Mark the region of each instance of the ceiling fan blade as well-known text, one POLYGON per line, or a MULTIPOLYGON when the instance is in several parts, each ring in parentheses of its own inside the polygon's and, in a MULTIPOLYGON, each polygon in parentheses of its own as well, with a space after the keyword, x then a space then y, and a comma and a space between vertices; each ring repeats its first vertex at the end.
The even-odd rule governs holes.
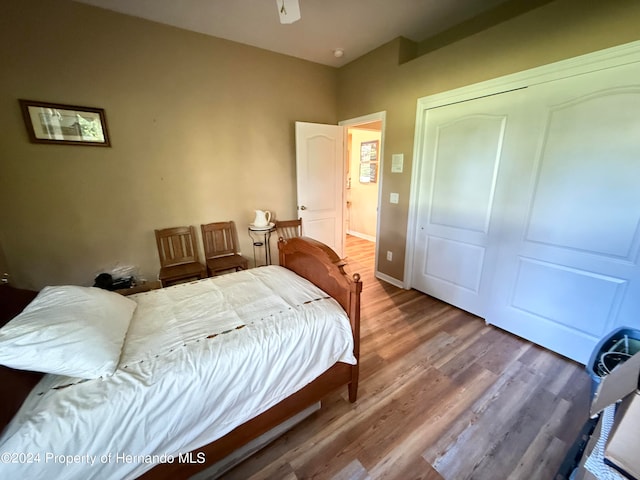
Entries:
POLYGON ((300 14, 299 1, 297 0, 276 0, 278 11, 280 18, 280 22, 283 24, 289 24, 293 23, 301 18, 300 14))

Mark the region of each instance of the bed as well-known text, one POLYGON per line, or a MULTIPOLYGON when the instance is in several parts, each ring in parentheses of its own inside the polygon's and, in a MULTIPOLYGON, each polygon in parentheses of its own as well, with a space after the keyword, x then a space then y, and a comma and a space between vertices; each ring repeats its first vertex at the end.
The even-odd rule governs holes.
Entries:
POLYGON ((115 293, 80 287, 81 292, 50 286, 37 293, 2 287, 2 316, 15 319, 0 330, 0 351, 3 429, 0 439, 0 478, 147 478, 188 478, 277 426, 339 388, 346 386, 350 402, 357 399, 361 277, 346 275, 342 261, 328 247, 307 237, 278 242, 280 266, 263 267, 124 297, 115 293), (90 333, 70 330, 68 326, 69 304, 77 305, 83 319, 97 316, 90 333), (65 336, 64 354, 48 345, 45 331, 61 329, 65 336), (44 315, 52 324, 34 331, 35 339, 23 336, 32 318, 44 315), (29 342, 38 344, 37 355, 29 353, 29 342), (81 302, 65 301, 68 294, 82 297, 81 302), (44 367, 33 368, 34 362, 47 363, 44 367))

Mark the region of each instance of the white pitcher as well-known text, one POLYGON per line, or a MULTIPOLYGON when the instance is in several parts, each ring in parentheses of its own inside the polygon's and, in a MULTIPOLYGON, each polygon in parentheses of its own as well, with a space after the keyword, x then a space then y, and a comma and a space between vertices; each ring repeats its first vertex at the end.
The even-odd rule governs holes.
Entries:
POLYGON ((270 211, 255 210, 255 215, 256 213, 255 219, 253 223, 253 225, 259 227, 268 226, 269 223, 271 219, 271 215, 270 211))

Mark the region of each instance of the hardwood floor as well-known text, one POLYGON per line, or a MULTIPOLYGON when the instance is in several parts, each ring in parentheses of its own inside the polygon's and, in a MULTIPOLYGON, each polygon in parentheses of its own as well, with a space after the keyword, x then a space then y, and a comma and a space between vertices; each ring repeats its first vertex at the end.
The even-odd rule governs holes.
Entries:
POLYGON ((451 480, 474 479, 552 479, 588 414, 590 379, 584 367, 485 323, 477 317, 416 291, 400 289, 374 278, 373 253, 375 244, 348 236, 347 249, 348 271, 362 274, 364 285, 363 292, 360 385, 358 402, 348 403, 346 389, 328 396, 321 409, 261 451, 224 475, 224 479, 354 479, 439 479, 451 480))

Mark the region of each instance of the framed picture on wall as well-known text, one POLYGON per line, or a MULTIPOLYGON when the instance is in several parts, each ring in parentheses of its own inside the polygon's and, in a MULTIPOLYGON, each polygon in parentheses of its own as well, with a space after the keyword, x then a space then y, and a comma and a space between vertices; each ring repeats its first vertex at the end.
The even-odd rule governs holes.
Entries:
POLYGON ((378 161, 378 154, 379 140, 373 141, 361 142, 360 153, 360 161, 364 163, 365 162, 374 162, 378 161))
POLYGON ((359 177, 360 183, 377 183, 377 168, 378 162, 367 162, 360 164, 360 168, 359 177))
POLYGON ((97 146, 109 147, 110 143, 108 134, 105 114, 103 109, 68 105, 19 99, 27 131, 31 142, 38 143, 97 146))

